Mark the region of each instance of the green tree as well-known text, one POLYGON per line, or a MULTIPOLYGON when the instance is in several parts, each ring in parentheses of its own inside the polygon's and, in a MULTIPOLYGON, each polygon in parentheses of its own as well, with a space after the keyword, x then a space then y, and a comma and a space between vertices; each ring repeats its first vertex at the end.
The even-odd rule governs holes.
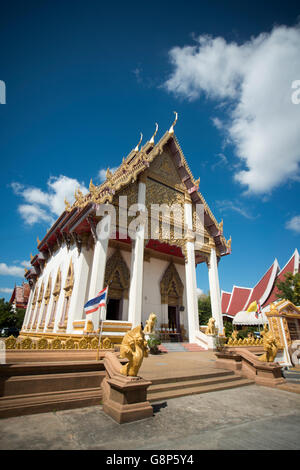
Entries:
POLYGON ((293 274, 291 272, 284 274, 285 280, 283 281, 278 281, 276 284, 278 291, 276 294, 277 298, 287 299, 287 300, 291 301, 294 305, 299 306, 300 304, 300 273, 293 274))
POLYGON ((228 321, 224 321, 225 336, 227 337, 231 336, 231 335, 233 331, 233 326, 232 322, 228 321))
POLYGON ((208 294, 203 294, 198 297, 198 303, 199 321, 200 325, 206 325, 208 322, 209 318, 213 317, 212 316, 211 305, 210 295, 208 294))
POLYGON ((6 302, 4 298, 0 298, 0 328, 6 327, 10 327, 15 326, 16 322, 16 315, 13 311, 11 304, 8 302, 6 302))

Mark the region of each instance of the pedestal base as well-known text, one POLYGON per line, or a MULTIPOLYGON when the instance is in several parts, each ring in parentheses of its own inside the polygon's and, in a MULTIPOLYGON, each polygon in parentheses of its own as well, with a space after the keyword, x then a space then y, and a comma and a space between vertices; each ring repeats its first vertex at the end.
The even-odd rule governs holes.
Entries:
POLYGON ((140 377, 131 377, 125 376, 120 373, 121 364, 114 353, 107 353, 104 360, 107 377, 102 381, 103 399, 103 411, 113 418, 117 422, 120 424, 147 418, 153 416, 153 408, 147 400, 147 389, 153 382, 147 381, 140 377))

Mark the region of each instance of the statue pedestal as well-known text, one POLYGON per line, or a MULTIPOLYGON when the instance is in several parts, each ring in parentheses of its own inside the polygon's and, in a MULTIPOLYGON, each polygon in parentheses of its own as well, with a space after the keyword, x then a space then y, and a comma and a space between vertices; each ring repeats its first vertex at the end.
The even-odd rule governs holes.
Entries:
POLYGON ((212 349, 212 350, 216 349, 216 339, 217 335, 215 334, 206 334, 207 341, 208 347, 208 349, 212 349))
MULTIPOLYGON (((133 377, 125 376, 120 373, 121 363, 115 354, 111 353, 107 353, 104 359, 104 363, 106 371, 106 378, 102 381, 103 399, 103 411, 120 424, 147 418, 153 416, 153 408, 147 400, 147 389, 153 382, 147 381, 140 377, 133 377)), ((121 361, 124 363, 127 361, 121 361)))

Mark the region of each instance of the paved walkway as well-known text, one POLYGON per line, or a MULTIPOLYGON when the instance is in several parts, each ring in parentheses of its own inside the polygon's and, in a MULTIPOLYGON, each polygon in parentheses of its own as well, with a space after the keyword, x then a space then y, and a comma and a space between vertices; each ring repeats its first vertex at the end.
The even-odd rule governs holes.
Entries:
POLYGON ((300 395, 286 391, 263 387, 255 385, 245 387, 174 399, 155 406, 154 417, 134 423, 119 425, 102 412, 101 406, 67 411, 54 412, 0 420, 0 449, 34 449, 57 449, 82 450, 86 449, 111 450, 167 450, 215 449, 222 450, 285 450, 300 449, 300 395))

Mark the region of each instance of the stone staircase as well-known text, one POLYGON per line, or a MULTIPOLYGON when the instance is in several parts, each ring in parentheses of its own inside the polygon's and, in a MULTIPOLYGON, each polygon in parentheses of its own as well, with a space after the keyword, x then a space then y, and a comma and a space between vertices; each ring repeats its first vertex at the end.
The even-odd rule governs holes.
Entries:
POLYGON ((286 370, 285 368, 283 371, 283 375, 287 382, 298 384, 300 384, 300 368, 299 366, 297 367, 290 368, 286 370))
POLYGON ((160 351, 165 352, 198 352, 205 351, 205 349, 195 343, 185 343, 173 342, 175 343, 169 342, 165 342, 167 343, 162 343, 159 347, 160 351))
POLYGON ((215 372, 206 372, 201 374, 177 377, 167 378, 162 379, 158 378, 151 379, 152 383, 148 390, 147 399, 151 402, 156 402, 189 395, 198 394, 221 390, 229 389, 253 384, 254 381, 235 375, 233 371, 217 371, 215 372))

